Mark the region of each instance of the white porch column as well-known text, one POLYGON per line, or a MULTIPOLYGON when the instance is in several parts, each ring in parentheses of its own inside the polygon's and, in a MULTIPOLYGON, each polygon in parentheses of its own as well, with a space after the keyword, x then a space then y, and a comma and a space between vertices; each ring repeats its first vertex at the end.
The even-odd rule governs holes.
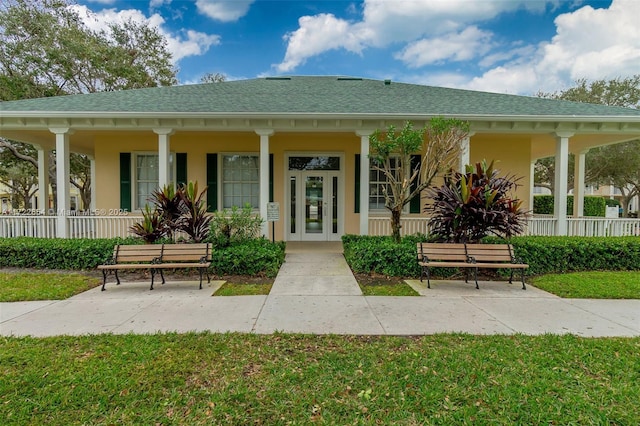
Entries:
POLYGON ((46 216, 49 208, 49 173, 50 161, 49 159, 50 151, 40 146, 36 146, 38 154, 38 203, 39 209, 43 211, 46 216))
POLYGON ((259 188, 260 186, 259 209, 260 215, 263 220, 261 231, 263 236, 268 237, 269 233, 269 228, 267 220, 267 204, 269 201, 269 137, 275 132, 268 130, 258 130, 254 131, 260 136, 260 155, 259 159, 260 163, 260 179, 259 188))
POLYGON ((369 223, 369 184, 370 162, 369 156, 370 148, 369 136, 374 132, 370 131, 357 131, 356 134, 361 138, 360 161, 360 214, 360 235, 368 235, 369 223))
POLYGON ((470 164, 470 139, 476 132, 469 132, 468 136, 464 140, 463 138, 461 149, 459 164, 459 170, 461 173, 465 173, 465 166, 470 164))
POLYGON ((70 211, 70 167, 69 136, 71 132, 69 128, 50 128, 49 130, 55 134, 56 144, 56 174, 57 196, 57 238, 67 238, 69 234, 67 219, 70 211))
POLYGON ((576 156, 574 175, 574 196, 573 213, 574 217, 582 217, 584 213, 585 178, 585 160, 588 150, 585 150, 578 153, 576 156))
POLYGON ((162 188, 170 183, 170 136, 173 132, 173 129, 167 128, 157 128, 152 130, 158 135, 159 172, 159 187, 162 188))
POLYGON ((573 133, 560 132, 556 134, 557 139, 556 144, 555 167, 554 200, 554 215, 556 219, 556 235, 561 236, 565 236, 568 234, 567 229, 567 215, 566 210, 567 206, 568 178, 568 158, 569 152, 568 148, 569 142, 569 138, 573 136, 573 133))
POLYGON ((535 160, 530 162, 530 169, 529 196, 529 209, 533 214, 534 204, 534 199, 535 177, 535 166, 536 162, 535 160))
POLYGON ((96 181, 95 158, 92 156, 88 156, 90 163, 90 193, 91 197, 90 206, 85 206, 85 210, 88 207, 92 212, 96 211, 96 190, 95 192, 96 185, 96 181))

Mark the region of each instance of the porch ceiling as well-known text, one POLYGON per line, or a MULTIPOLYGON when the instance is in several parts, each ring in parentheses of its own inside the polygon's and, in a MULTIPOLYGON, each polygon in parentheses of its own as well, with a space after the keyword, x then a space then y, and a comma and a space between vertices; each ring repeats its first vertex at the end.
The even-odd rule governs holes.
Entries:
MULTIPOLYGON (((267 129, 278 132, 352 132, 385 128, 391 124, 401 126, 405 120, 412 120, 416 126, 424 126, 431 117, 423 115, 403 116, 389 116, 330 114, 249 115, 215 114, 133 114, 59 113, 55 114, 37 113, 18 114, 1 112, 0 117, 0 137, 36 144, 48 149, 54 149, 55 136, 49 128, 66 127, 74 130, 69 139, 71 151, 93 155, 95 135, 104 132, 150 132, 158 128, 169 128, 177 132, 252 132, 267 129)), ((547 117, 543 116, 529 117, 505 117, 457 116, 470 122, 472 132, 476 134, 507 134, 532 135, 532 158, 541 158, 553 155, 555 151, 555 132, 568 132, 576 134, 571 139, 570 151, 575 152, 594 147, 640 138, 640 117, 547 117)))

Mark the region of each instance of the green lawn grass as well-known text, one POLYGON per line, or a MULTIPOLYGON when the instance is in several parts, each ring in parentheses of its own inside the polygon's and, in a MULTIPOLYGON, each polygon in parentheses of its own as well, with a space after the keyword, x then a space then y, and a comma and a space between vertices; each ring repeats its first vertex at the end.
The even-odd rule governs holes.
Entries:
POLYGON ((533 278, 532 284, 541 289, 565 298, 617 299, 640 299, 640 272, 636 271, 591 271, 584 272, 561 274, 550 274, 533 278))
POLYGON ((214 296, 231 296, 254 295, 268 295, 272 287, 272 284, 264 284, 242 283, 233 283, 225 282, 214 294, 214 296))
POLYGON ((365 284, 359 283, 361 290, 365 296, 419 296, 419 294, 405 282, 400 282, 392 284, 365 284))
POLYGON ((90 289, 101 284, 101 280, 76 273, 34 273, 30 272, 4 273, 0 272, 0 302, 28 301, 43 300, 62 300, 90 289))
POLYGON ((0 415, 3 425, 41 424, 60 425, 85 424, 304 424, 442 424, 602 424, 639 425, 638 396, 640 392, 640 338, 581 338, 569 335, 508 336, 438 335, 408 338, 386 337, 226 334, 105 335, 45 338, 0 338, 0 415))

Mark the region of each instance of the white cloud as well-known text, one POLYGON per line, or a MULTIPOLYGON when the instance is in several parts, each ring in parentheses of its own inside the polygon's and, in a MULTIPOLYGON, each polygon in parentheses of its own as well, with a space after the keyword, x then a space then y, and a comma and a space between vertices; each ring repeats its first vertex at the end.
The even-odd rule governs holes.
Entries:
POLYGON ((248 11, 250 6, 255 0, 196 0, 196 6, 199 12, 213 19, 223 22, 233 22, 244 16, 248 11))
POLYGON ((471 26, 458 33, 451 33, 438 37, 416 41, 409 44, 400 52, 395 55, 395 58, 402 61, 411 68, 418 68, 428 64, 439 63, 445 60, 456 61, 466 61, 485 54, 491 49, 491 41, 492 33, 478 29, 476 26, 471 26))
POLYGON ((99 12, 95 13, 91 11, 85 6, 75 4, 74 8, 88 27, 96 31, 107 30, 109 23, 123 23, 129 20, 155 27, 167 40, 168 49, 172 55, 173 61, 177 62, 185 57, 202 55, 207 52, 210 47, 220 43, 220 36, 189 30, 182 30, 177 33, 168 31, 164 26, 165 20, 161 15, 155 13, 148 17, 142 12, 136 9, 121 10, 117 11, 114 9, 105 9, 99 12))
POLYGON ((114 4, 117 0, 88 0, 89 3, 94 3, 101 4, 110 5, 114 4))
POLYGON ((306 59, 331 49, 343 48, 354 53, 360 53, 363 47, 359 36, 351 32, 349 24, 345 21, 337 18, 331 14, 321 14, 314 16, 304 16, 299 19, 300 28, 293 32, 285 34, 284 38, 288 43, 288 48, 283 62, 276 67, 280 72, 288 72, 305 62, 306 59))
POLYGON ((576 79, 609 79, 634 75, 640 70, 640 27, 637 20, 640 15, 640 2, 633 0, 614 0, 609 8, 594 9, 590 6, 585 6, 573 12, 560 15, 554 20, 557 28, 556 34, 550 41, 537 47, 534 54, 520 56, 471 80, 465 87, 480 90, 531 94, 540 90, 548 92, 562 89, 571 86, 576 79))
POLYGON ((174 62, 176 62, 185 57, 192 56, 200 56, 207 52, 212 45, 218 45, 220 42, 220 37, 216 35, 210 35, 200 32, 192 30, 183 31, 186 37, 177 36, 167 37, 168 43, 168 48, 172 53, 174 62))
POLYGON ((299 19, 299 28, 285 35, 285 39, 288 43, 283 63, 275 66, 279 71, 291 71, 309 58, 330 50, 342 48, 348 51, 359 53, 366 47, 385 47, 398 42, 413 42, 418 39, 427 39, 463 31, 465 27, 473 23, 491 19, 504 12, 524 8, 534 11, 542 11, 550 3, 555 4, 558 0, 529 1, 525 0, 511 1, 428 0, 397 1, 379 0, 364 0, 362 21, 356 22, 341 19, 329 14, 306 16, 299 19), (324 21, 329 27, 321 26, 324 21))
POLYGON ((171 4, 172 0, 150 0, 149 4, 149 8, 152 10, 157 9, 165 5, 166 4, 167 5, 171 4))

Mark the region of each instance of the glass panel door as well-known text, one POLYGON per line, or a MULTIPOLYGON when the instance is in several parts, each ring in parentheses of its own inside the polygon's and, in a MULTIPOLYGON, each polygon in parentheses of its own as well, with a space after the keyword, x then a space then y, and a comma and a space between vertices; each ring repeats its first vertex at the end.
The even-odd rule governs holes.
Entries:
POLYGON ((304 217, 305 221, 304 232, 305 236, 313 238, 320 237, 317 239, 326 239, 325 231, 326 213, 327 215, 324 188, 324 176, 306 175, 304 180, 305 194, 305 212, 304 217))
POLYGON ((286 238, 290 241, 339 241, 343 231, 341 206, 342 202, 342 189, 340 185, 340 172, 336 171, 310 170, 291 170, 288 176, 285 222, 286 238))

